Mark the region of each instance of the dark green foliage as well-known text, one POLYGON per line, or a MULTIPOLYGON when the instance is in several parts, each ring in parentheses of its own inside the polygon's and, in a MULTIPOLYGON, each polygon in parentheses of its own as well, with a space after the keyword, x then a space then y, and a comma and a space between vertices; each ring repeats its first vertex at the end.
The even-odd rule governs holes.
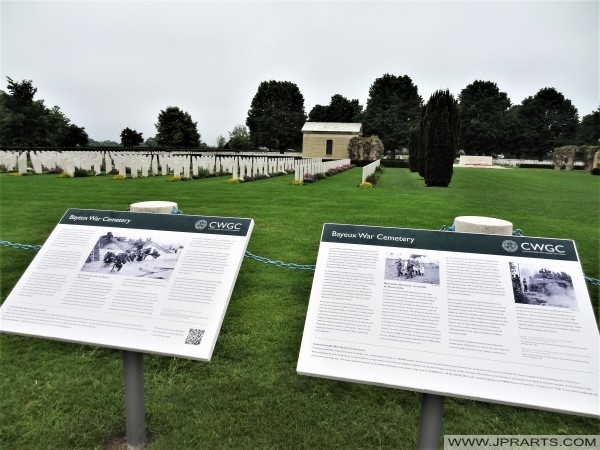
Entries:
POLYGON ((229 149, 236 151, 245 151, 252 150, 254 146, 251 140, 249 132, 245 125, 236 125, 233 130, 229 134, 229 139, 224 146, 229 149))
POLYGON ((576 141, 576 134, 578 126, 578 112, 571 102, 553 88, 542 88, 535 96, 526 98, 522 103, 520 107, 513 110, 512 137, 513 144, 529 153, 542 159, 545 154, 552 152, 554 148, 572 144, 576 141))
POLYGON ((360 122, 363 108, 359 103, 358 99, 349 100, 339 94, 335 94, 331 98, 329 106, 317 105, 309 112, 308 120, 312 122, 332 122, 349 123, 360 122))
POLYGON ((417 140, 418 140, 418 151, 416 161, 416 165, 417 171, 422 178, 426 177, 425 176, 426 158, 426 152, 424 148, 424 121, 425 107, 423 107, 420 112, 419 129, 417 140))
POLYGON ((582 144, 597 145, 600 141, 600 108, 597 110, 590 114, 583 117, 579 125, 577 133, 577 142, 580 146, 582 144))
POLYGON ((277 149, 300 148, 302 140, 301 130, 306 120, 304 105, 304 99, 298 87, 294 83, 287 81, 276 81, 272 80, 261 82, 251 104, 246 123, 250 132, 250 138, 255 147, 267 147, 271 149, 277 149))
POLYGON ((453 171, 453 165, 459 142, 460 114, 458 102, 448 90, 438 90, 432 96, 422 111, 420 127, 420 135, 421 149, 420 153, 424 155, 423 177, 427 186, 447 187, 451 182, 453 171))
POLYGON ((122 131, 120 135, 121 139, 121 143, 123 147, 129 148, 138 146, 144 142, 143 133, 139 133, 135 130, 132 130, 127 127, 122 131))
POLYGON ((73 124, 69 124, 64 128, 63 133, 59 142, 58 147, 72 147, 87 146, 89 139, 84 127, 79 127, 73 124))
POLYGON ((363 130, 365 135, 375 135, 379 136, 385 148, 393 154, 397 151, 408 145, 408 135, 411 125, 417 122, 419 118, 419 111, 423 100, 418 93, 417 87, 408 76, 397 76, 386 74, 383 77, 376 79, 370 88, 366 108, 362 118, 363 122, 363 130))
POLYGON ((403 160, 389 160, 385 159, 381 161, 381 163, 382 167, 387 168, 409 168, 409 165, 407 161, 403 160))
POLYGON ((411 172, 419 172, 418 160, 420 151, 419 140, 419 129, 418 125, 415 125, 410 128, 409 133, 408 149, 409 151, 409 161, 408 165, 411 172))
POLYGON ((468 155, 491 155, 503 152, 506 139, 506 115, 511 103, 506 93, 500 91, 495 82, 477 80, 462 90, 459 96, 461 112, 461 126, 460 147, 468 155))
POLYGON ((600 168, 597 167, 591 170, 591 174, 596 176, 600 175, 600 168))
POLYGON ((79 168, 75 168, 73 176, 76 177, 87 177, 89 174, 87 170, 85 169, 79 168))
POLYGON ((84 128, 71 124, 69 119, 64 115, 57 105, 50 109, 44 105, 44 100, 33 100, 37 90, 33 85, 31 80, 16 82, 7 76, 8 83, 7 92, 0 91, 0 145, 11 146, 51 146, 66 147, 85 146, 88 142, 88 137, 84 128))
POLYGON ((191 117, 188 113, 181 110, 177 107, 170 106, 159 113, 157 124, 155 126, 157 130, 156 141, 159 146, 178 148, 196 148, 200 147, 200 135, 197 129, 197 123, 193 121, 191 117))

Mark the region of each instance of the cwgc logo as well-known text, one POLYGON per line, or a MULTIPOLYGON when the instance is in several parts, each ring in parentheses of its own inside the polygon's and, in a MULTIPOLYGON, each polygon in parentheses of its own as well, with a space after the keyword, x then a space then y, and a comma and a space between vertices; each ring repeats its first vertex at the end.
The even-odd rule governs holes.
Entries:
POLYGON ((502 242, 502 248, 506 251, 512 253, 518 250, 518 244, 515 242, 511 240, 506 240, 502 242))
POLYGON ((195 228, 198 230, 202 230, 206 228, 208 223, 207 222, 206 220, 200 220, 195 223, 195 228))

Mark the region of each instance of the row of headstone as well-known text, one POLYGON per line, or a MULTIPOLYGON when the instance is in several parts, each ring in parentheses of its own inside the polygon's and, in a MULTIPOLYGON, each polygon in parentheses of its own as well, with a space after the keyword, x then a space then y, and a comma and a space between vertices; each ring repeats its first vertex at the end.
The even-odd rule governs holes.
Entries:
POLYGON ((380 166, 381 160, 379 159, 363 167, 362 176, 362 182, 365 182, 369 176, 376 172, 377 168, 380 166))
POLYGON ((326 173, 328 170, 351 164, 351 159, 330 160, 325 162, 320 158, 306 158, 297 162, 295 168, 295 179, 302 181, 305 175, 315 175, 319 173, 326 173))
POLYGON ((49 170, 59 168, 63 171, 73 176, 75 168, 81 168, 87 170, 92 170, 97 174, 101 174, 101 167, 104 156, 102 152, 70 152, 40 151, 2 151, 0 154, 0 165, 3 165, 7 171, 12 171, 16 168, 20 174, 24 174, 28 172, 28 161, 31 161, 31 168, 34 173, 42 173, 44 168, 49 170))
POLYGON ((295 162, 295 158, 291 157, 278 158, 256 157, 234 157, 232 173, 232 178, 237 179, 243 179, 245 176, 254 177, 258 175, 264 175, 277 174, 294 169, 295 162))
POLYGON ((0 162, 8 171, 12 171, 16 168, 20 173, 27 173, 29 159, 34 173, 41 173, 45 170, 59 169, 73 177, 76 168, 92 171, 97 175, 102 174, 102 164, 105 163, 105 172, 109 173, 113 170, 117 171, 119 175, 127 176, 128 168, 131 178, 161 175, 165 176, 170 174, 188 178, 200 174, 200 171, 206 171, 210 174, 227 173, 233 174, 236 179, 246 175, 253 176, 260 174, 270 174, 294 169, 295 157, 269 158, 264 156, 252 157, 235 155, 229 156, 218 156, 213 152, 200 155, 163 153, 151 154, 144 154, 137 152, 71 151, 67 152, 49 151, 0 151, 0 162))
POLYGON ((2 150, 4 151, 0 151, 0 165, 4 166, 7 171, 13 171, 14 168, 18 166, 18 162, 19 152, 13 151, 6 151, 2 150))

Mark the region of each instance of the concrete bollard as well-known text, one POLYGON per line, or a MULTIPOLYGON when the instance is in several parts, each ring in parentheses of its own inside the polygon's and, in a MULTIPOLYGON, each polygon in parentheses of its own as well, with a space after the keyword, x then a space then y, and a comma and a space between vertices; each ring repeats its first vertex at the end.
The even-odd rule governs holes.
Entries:
POLYGON ((505 220, 487 217, 475 216, 460 216, 455 218, 454 224, 456 232, 477 233, 503 235, 512 235, 513 229, 513 224, 505 220))
POLYGON ((155 213, 160 214, 171 214, 178 211, 178 207, 177 203, 173 202, 165 201, 146 201, 130 204, 130 211, 133 212, 155 213))

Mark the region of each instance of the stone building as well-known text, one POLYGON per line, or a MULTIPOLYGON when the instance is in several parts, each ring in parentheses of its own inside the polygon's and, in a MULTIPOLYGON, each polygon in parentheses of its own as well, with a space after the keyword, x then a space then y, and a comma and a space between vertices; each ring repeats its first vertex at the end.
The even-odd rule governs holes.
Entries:
POLYGON ((327 159, 342 159, 349 158, 348 153, 348 144, 351 138, 358 136, 362 136, 362 123, 341 123, 319 122, 306 122, 301 131, 303 135, 302 158, 309 158, 317 157, 327 159))

